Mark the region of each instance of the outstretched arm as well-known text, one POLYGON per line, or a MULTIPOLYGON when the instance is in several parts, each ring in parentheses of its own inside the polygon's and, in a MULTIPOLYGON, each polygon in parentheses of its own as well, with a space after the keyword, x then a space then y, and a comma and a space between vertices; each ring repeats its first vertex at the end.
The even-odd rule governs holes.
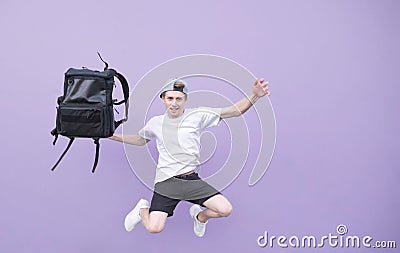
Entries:
POLYGON ((109 138, 109 139, 125 143, 133 145, 142 146, 146 144, 149 140, 142 137, 138 135, 125 135, 114 133, 114 135, 110 137, 109 138))
POLYGON ((260 79, 256 79, 252 87, 252 92, 246 97, 242 99, 233 105, 228 107, 223 108, 220 116, 222 119, 239 116, 246 112, 258 99, 266 95, 270 96, 270 92, 268 90, 268 82, 264 81, 264 77, 260 79))

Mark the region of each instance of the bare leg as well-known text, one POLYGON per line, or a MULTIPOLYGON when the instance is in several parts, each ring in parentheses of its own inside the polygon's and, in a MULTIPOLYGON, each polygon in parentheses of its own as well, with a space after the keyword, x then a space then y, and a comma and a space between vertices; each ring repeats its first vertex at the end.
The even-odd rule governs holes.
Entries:
POLYGON ((150 213, 148 208, 144 208, 140 209, 139 214, 141 216, 141 220, 144 227, 151 233, 159 233, 164 229, 166 222, 168 214, 164 212, 158 211, 154 211, 150 213))
POLYGON ((205 205, 207 209, 204 210, 199 213, 197 217, 200 222, 204 223, 208 221, 208 219, 213 218, 226 217, 230 215, 232 211, 232 206, 228 200, 223 196, 223 195, 219 194, 212 197, 206 201, 204 203, 204 207, 205 205))

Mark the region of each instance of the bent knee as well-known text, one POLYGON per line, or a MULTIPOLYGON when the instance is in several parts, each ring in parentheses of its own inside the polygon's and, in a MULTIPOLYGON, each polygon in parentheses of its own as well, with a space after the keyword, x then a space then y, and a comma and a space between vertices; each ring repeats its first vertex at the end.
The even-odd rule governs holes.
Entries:
POLYGON ((163 231, 163 228, 155 227, 151 227, 147 228, 148 232, 153 233, 159 233, 163 231))
POLYGON ((165 226, 157 225, 151 225, 147 227, 148 232, 153 233, 159 233, 163 231, 164 227, 165 226))
POLYGON ((219 214, 223 217, 228 217, 232 212, 233 208, 231 204, 229 204, 231 203, 227 204, 219 210, 219 214))

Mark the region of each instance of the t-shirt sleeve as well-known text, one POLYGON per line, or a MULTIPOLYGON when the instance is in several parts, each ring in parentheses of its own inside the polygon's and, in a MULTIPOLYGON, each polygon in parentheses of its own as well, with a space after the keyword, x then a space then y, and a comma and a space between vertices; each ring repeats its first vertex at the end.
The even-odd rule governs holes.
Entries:
POLYGON ((201 108, 197 108, 204 114, 202 115, 201 128, 203 129, 214 126, 217 126, 221 120, 220 114, 221 115, 222 108, 217 108, 203 107, 199 107, 201 108))
POLYGON ((150 140, 156 137, 153 130, 151 126, 152 126, 152 120, 151 120, 146 123, 146 124, 140 131, 139 129, 138 135, 145 139, 150 140))

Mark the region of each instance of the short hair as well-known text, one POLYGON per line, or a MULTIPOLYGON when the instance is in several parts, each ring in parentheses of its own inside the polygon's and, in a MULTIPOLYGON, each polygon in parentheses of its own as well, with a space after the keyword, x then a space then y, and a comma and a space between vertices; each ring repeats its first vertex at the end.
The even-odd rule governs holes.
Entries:
POLYGON ((178 80, 178 82, 177 80, 174 84, 174 87, 178 88, 182 88, 182 90, 185 86, 186 85, 182 82, 178 80))

